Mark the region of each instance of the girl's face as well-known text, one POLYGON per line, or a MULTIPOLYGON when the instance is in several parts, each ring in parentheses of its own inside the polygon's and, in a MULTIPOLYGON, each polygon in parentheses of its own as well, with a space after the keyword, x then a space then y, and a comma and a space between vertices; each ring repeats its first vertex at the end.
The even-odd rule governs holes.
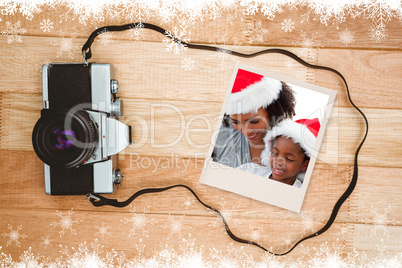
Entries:
POLYGON ((266 109, 262 108, 259 108, 256 113, 238 114, 229 115, 233 126, 236 130, 241 132, 248 140, 251 145, 260 145, 264 144, 263 139, 266 133, 269 128, 270 122, 269 115, 266 109))
POLYGON ((289 184, 293 184, 298 174, 302 171, 306 171, 309 161, 310 160, 305 160, 305 155, 300 146, 291 139, 283 136, 280 136, 276 138, 274 145, 273 143, 271 154, 269 160, 272 172, 272 179, 289 184))

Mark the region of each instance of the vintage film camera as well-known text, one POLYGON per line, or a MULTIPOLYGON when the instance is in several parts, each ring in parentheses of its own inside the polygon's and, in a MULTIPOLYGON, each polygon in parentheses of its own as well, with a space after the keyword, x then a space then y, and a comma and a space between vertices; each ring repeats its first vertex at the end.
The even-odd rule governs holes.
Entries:
POLYGON ((35 125, 32 136, 33 146, 37 155, 45 164, 45 189, 47 194, 58 195, 76 195, 92 193, 112 193, 114 184, 119 184, 123 176, 117 166, 116 154, 123 150, 132 143, 131 136, 131 127, 124 124, 114 118, 121 118, 122 108, 122 100, 117 98, 118 82, 114 78, 113 67, 108 64, 84 63, 70 64, 59 63, 43 65, 42 70, 43 106, 40 118, 35 125))

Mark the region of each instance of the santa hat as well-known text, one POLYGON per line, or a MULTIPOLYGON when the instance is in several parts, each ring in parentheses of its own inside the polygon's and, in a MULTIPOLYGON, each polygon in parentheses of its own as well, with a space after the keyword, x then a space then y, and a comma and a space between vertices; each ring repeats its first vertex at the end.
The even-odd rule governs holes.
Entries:
POLYGON ((287 120, 283 121, 278 125, 270 130, 264 138, 265 148, 261 155, 261 163, 265 166, 269 166, 269 157, 271 150, 272 146, 272 142, 276 137, 280 136, 284 136, 292 139, 294 143, 299 144, 309 158, 314 154, 314 147, 315 143, 320 127, 320 123, 317 117, 313 119, 302 119, 295 121, 287 120))
POLYGON ((228 104, 225 112, 227 115, 236 114, 246 114, 252 112, 256 112, 261 107, 265 108, 278 99, 280 91, 282 90, 282 83, 278 80, 268 78, 258 74, 247 71, 242 69, 238 69, 228 104))

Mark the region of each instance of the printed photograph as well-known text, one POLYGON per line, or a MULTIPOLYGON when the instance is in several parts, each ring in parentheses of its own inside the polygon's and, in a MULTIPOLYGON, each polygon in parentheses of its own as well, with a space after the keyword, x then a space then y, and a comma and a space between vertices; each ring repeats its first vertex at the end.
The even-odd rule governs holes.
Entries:
POLYGON ((312 85, 287 77, 238 63, 234 69, 221 113, 222 120, 217 127, 204 167, 200 180, 201 183, 216 187, 294 211, 300 211, 315 162, 336 95, 336 91, 312 85))

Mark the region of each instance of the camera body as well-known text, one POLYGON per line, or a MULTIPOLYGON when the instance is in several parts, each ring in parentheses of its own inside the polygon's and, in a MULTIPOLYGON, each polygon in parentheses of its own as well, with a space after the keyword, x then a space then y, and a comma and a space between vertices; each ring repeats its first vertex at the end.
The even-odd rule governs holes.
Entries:
POLYGON ((116 119, 121 117, 122 111, 122 101, 117 97, 118 83, 114 78, 113 67, 109 64, 99 64, 95 63, 83 64, 58 63, 43 65, 42 72, 43 106, 40 118, 35 125, 32 136, 34 150, 40 159, 44 162, 45 190, 47 194, 56 195, 76 195, 92 193, 112 193, 114 184, 119 184, 123 176, 117 166, 117 159, 116 154, 123 150, 132 143, 131 136, 131 127, 124 124, 116 119))

